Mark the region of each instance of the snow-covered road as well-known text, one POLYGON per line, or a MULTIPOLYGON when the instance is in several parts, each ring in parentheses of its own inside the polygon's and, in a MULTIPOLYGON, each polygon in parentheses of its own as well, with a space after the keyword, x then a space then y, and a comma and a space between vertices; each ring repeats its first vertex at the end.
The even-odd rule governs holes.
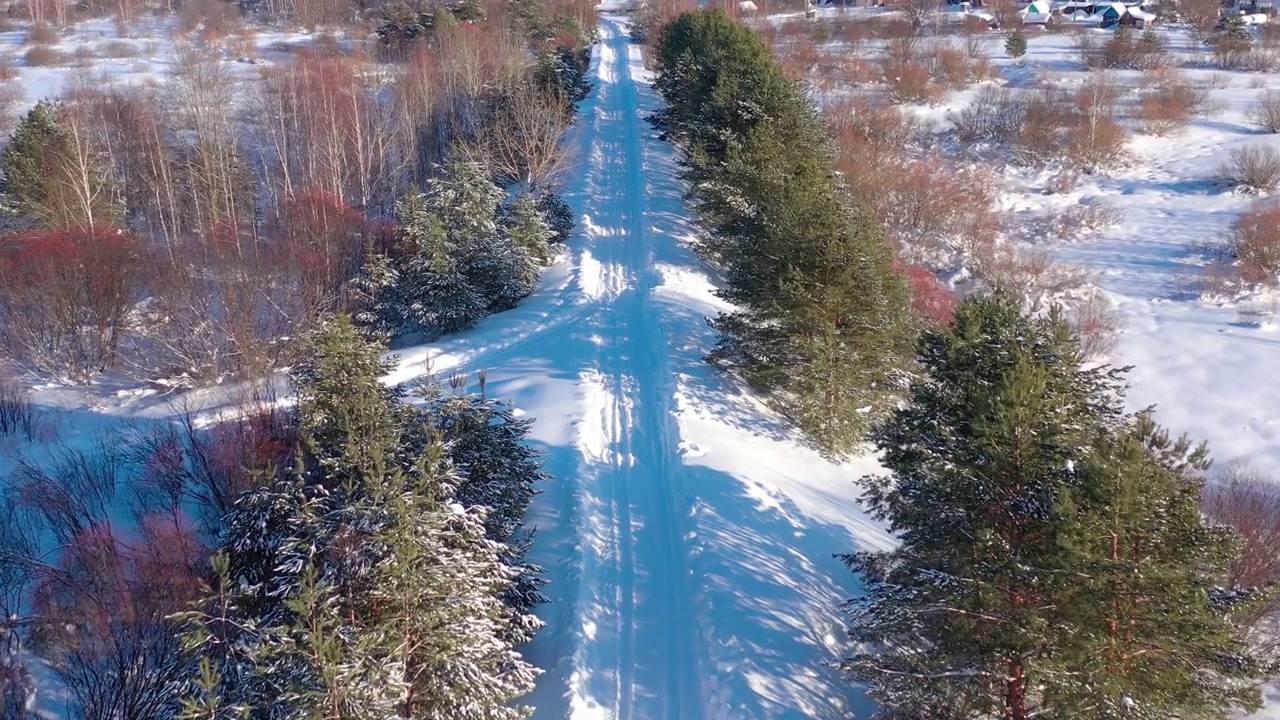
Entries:
POLYGON ((488 391, 538 419, 531 438, 546 452, 545 467, 554 478, 534 503, 530 519, 538 533, 531 558, 548 569, 546 628, 527 653, 545 672, 532 699, 539 720, 844 719, 859 694, 823 665, 843 652, 838 603, 855 590, 852 579, 832 554, 888 542, 884 533, 856 507, 854 480, 873 464, 831 465, 806 449, 758 403, 718 376, 701 359, 715 341, 704 320, 725 307, 686 241, 690 233, 672 148, 659 140, 643 118, 659 106, 637 47, 628 43, 624 18, 605 15, 591 66, 595 87, 571 139, 580 171, 565 194, 580 222, 566 259, 550 270, 539 291, 517 308, 441 344, 402 351, 400 368, 388 379, 398 383, 424 373, 488 370, 488 391))

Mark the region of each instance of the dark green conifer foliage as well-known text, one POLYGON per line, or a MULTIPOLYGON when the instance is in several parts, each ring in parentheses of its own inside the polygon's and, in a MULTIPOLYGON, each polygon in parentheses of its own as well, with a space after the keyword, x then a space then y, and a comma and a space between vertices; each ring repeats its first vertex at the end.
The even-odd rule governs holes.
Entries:
MULTIPOLYGON (((538 671, 521 659, 514 646, 537 631, 539 621, 507 601, 522 570, 509 562, 514 548, 487 535, 487 505, 464 506, 456 494, 463 481, 449 455, 444 437, 380 381, 387 368, 378 346, 365 340, 349 321, 340 318, 316 335, 313 358, 296 376, 303 458, 295 470, 242 497, 225 519, 226 529, 215 564, 216 586, 200 609, 188 614, 190 648, 204 660, 187 701, 187 718, 311 718, 323 720, 405 719, 516 720, 529 712, 511 703, 529 691, 538 671)), ((483 470, 491 484, 504 468, 490 460, 483 470)))
POLYGON ((77 148, 68 128, 59 120, 57 104, 42 100, 22 118, 0 157, 0 202, 4 212, 23 225, 47 228, 77 228, 84 230, 107 228, 118 221, 121 210, 100 157, 90 148, 77 148))
POLYGON ((707 259, 721 266, 728 281, 720 294, 741 309, 712 321, 722 338, 708 360, 742 377, 829 455, 840 456, 850 451, 901 389, 911 336, 908 289, 879 230, 864 211, 842 205, 838 180, 832 172, 824 126, 799 84, 787 76, 768 48, 751 30, 718 11, 686 13, 664 27, 655 47, 660 70, 656 83, 667 103, 653 122, 685 150, 685 179, 706 234, 698 249, 707 259))
POLYGON ((868 505, 903 541, 894 551, 862 553, 845 557, 864 584, 865 595, 850 602, 854 639, 865 649, 842 664, 882 706, 878 718, 1099 718, 1224 718, 1232 707, 1255 707, 1259 668, 1210 596, 1236 549, 1230 534, 1204 526, 1198 507, 1205 453, 1183 440, 1172 441, 1144 414, 1124 414, 1121 370, 1082 367, 1080 346, 1062 317, 1026 318, 1012 299, 970 299, 959 307, 953 328, 925 333, 918 350, 922 374, 912 385, 908 403, 873 433, 890 475, 866 479, 868 505))

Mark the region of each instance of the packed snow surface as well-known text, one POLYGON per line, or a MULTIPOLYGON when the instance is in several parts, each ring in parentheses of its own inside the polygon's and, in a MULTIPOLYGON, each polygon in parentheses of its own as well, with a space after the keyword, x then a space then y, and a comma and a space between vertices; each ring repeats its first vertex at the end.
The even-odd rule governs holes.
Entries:
POLYGON ((591 67, 596 90, 584 104, 574 138, 581 172, 567 196, 581 225, 564 261, 549 273, 540 291, 515 310, 489 318, 477 329, 440 344, 402 352, 396 383, 430 370, 443 375, 487 369, 487 391, 537 419, 533 435, 554 478, 535 501, 530 520, 538 532, 532 558, 549 570, 547 628, 527 653, 546 672, 532 700, 538 719, 605 720, 764 720, 849 718, 851 709, 866 710, 864 698, 823 663, 839 659, 845 647, 839 604, 857 590, 853 577, 832 554, 889 544, 888 536, 857 507, 856 478, 875 469, 873 464, 832 465, 803 447, 781 423, 703 362, 715 339, 705 320, 725 308, 700 262, 686 244, 690 231, 672 150, 644 121, 660 105, 637 47, 628 43, 623 18, 606 15, 591 67))

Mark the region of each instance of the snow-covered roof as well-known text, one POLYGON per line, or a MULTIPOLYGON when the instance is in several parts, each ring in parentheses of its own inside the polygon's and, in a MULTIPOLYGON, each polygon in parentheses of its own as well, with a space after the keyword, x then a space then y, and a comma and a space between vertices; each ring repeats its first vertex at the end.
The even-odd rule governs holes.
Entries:
POLYGON ((1082 11, 1063 15, 1072 23, 1083 25, 1092 25, 1097 26, 1100 22, 1100 16, 1095 14, 1090 14, 1082 11))

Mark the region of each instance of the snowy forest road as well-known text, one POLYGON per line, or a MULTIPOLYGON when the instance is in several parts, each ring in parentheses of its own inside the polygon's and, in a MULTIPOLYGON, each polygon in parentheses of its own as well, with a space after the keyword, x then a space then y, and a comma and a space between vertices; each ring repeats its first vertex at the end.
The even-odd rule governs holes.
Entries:
POLYGON ((652 293, 660 279, 655 270, 656 255, 649 229, 650 194, 642 139, 645 135, 635 79, 630 74, 627 36, 616 21, 604 21, 597 65, 595 114, 587 131, 592 135, 584 180, 589 192, 582 215, 586 247, 597 275, 589 280, 600 300, 585 318, 599 351, 593 364, 582 371, 580 384, 592 407, 585 426, 604 430, 598 437, 589 432, 580 437, 582 491, 603 511, 598 519, 606 524, 605 542, 595 549, 594 570, 582 580, 595 585, 593 616, 585 619, 593 630, 574 673, 586 692, 576 700, 601 706, 612 717, 622 719, 697 718, 693 636, 678 517, 670 490, 678 464, 672 367, 666 357, 667 339, 655 335, 652 293))
POLYGON ((674 148, 660 140, 644 118, 662 106, 637 46, 628 42, 626 18, 603 14, 591 64, 593 87, 565 144, 575 150, 575 172, 563 192, 579 223, 562 260, 547 270, 538 290, 514 309, 487 318, 473 329, 426 346, 404 349, 388 382, 403 383, 422 375, 486 372, 485 393, 512 401, 517 413, 536 418, 530 434, 550 477, 530 508, 527 523, 537 531, 528 558, 547 570, 546 602, 538 611, 548 626, 523 652, 544 672, 530 698, 535 720, 844 720, 866 703, 829 665, 847 651, 839 604, 856 591, 856 582, 833 554, 888 545, 883 528, 862 514, 853 479, 877 468, 871 460, 837 466, 822 459, 756 399, 702 361, 717 339, 705 319, 728 309, 692 248, 694 238, 674 148))

